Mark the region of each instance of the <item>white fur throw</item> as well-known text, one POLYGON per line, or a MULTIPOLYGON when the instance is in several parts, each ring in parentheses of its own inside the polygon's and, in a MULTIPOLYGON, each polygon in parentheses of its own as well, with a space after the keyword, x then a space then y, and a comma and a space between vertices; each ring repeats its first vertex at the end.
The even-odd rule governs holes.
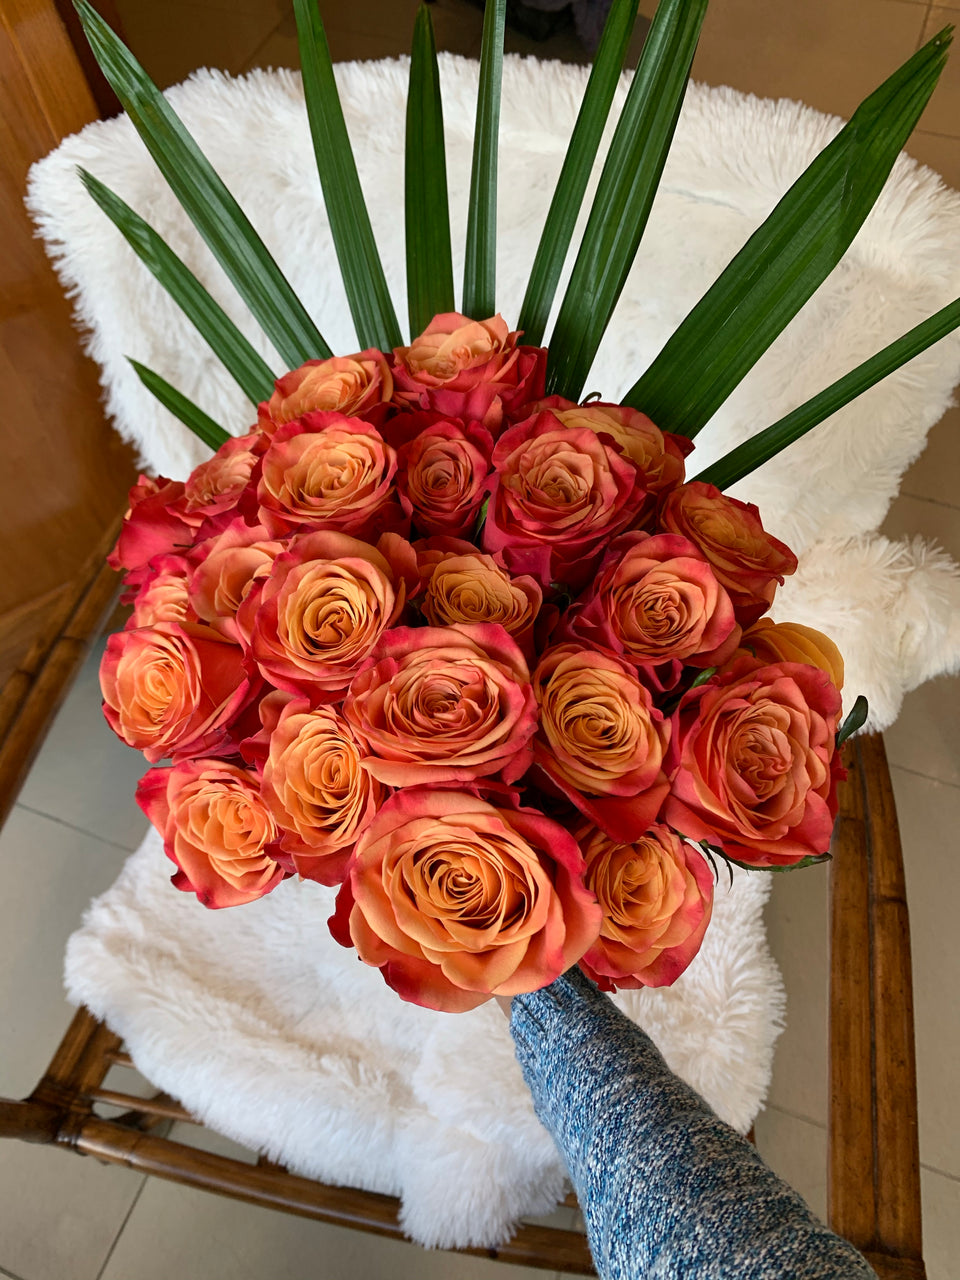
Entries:
MULTIPOLYGON (((241 911, 207 912, 165 884, 171 868, 150 836, 71 942, 67 959, 68 989, 125 1037, 141 1070, 208 1123, 307 1174, 402 1195, 406 1229, 425 1244, 493 1244, 519 1215, 548 1210, 562 1188, 562 1165, 532 1113, 499 1011, 490 1006, 456 1017, 408 1007, 326 933, 331 894, 315 885, 292 883, 241 911)), ((892 723, 906 689, 960 665, 960 578, 948 557, 918 541, 893 544, 876 533, 903 473, 948 405, 960 372, 960 338, 951 336, 740 485, 737 494, 759 503, 766 525, 800 554, 800 571, 781 593, 778 614, 822 627, 838 640, 847 662, 847 695, 868 694, 874 728, 892 723)), ((279 373, 279 362, 161 181, 126 118, 91 125, 34 168, 29 202, 103 371, 109 413, 152 470, 181 477, 205 450, 145 393, 123 356, 151 365, 238 434, 253 420, 253 409, 80 186, 73 166, 86 165, 152 222, 201 277, 279 373)), ((839 125, 807 108, 691 87, 647 235, 587 387, 614 399, 632 383, 697 298, 839 125)), ((902 157, 879 203, 839 268, 700 436, 692 472, 796 405, 960 293, 960 199, 927 170, 902 157)), ((257 72, 239 81, 202 71, 169 96, 254 221, 336 352, 356 348, 322 205, 298 76, 257 72)), ((760 922, 769 880, 739 873, 731 893, 720 883, 715 917, 701 954, 674 989, 627 994, 620 1002, 652 1032, 672 1065, 738 1128, 747 1129, 765 1095, 783 995, 760 922)), ((514 321, 552 187, 585 83, 584 69, 507 58, 502 119, 498 298, 506 319, 514 321)), ((384 63, 339 66, 338 80, 390 286, 403 315, 402 142, 406 66, 384 63)), ((475 63, 445 56, 441 62, 455 250, 462 247, 477 77, 475 63)))
MULTIPOLYGON (((564 1169, 552 1140, 536 1119, 504 1018, 493 1002, 467 1014, 443 1014, 402 1003, 379 974, 331 939, 326 926, 336 891, 293 879, 265 898, 238 909, 211 912, 167 883, 173 867, 152 831, 109 891, 95 902, 67 947, 66 978, 70 999, 85 1004, 125 1039, 139 1070, 212 1127, 310 1177, 402 1196, 404 1230, 421 1243, 443 1247, 499 1244, 520 1215, 550 1212, 564 1192, 564 1169)), ((770 882, 763 874, 736 871, 733 892, 724 875, 717 887, 714 916, 699 955, 673 988, 619 994, 618 1003, 651 1032, 671 1066, 742 1132, 749 1127, 765 1096, 782 1010, 781 980, 766 946, 760 917, 770 882)))

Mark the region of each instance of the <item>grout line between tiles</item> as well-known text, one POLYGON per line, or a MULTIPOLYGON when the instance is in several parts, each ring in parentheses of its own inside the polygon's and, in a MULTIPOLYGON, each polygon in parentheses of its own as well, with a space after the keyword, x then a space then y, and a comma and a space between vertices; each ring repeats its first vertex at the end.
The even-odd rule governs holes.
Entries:
POLYGON ((960 1184, 960 1175, 952 1173, 921 1161, 920 1166, 921 1168, 945 1178, 953 1182, 960 1184))
POLYGON ((918 136, 918 135, 949 139, 952 140, 960 140, 960 134, 952 133, 947 133, 939 131, 927 129, 918 129, 910 136, 918 136))
POLYGON ((56 824, 127 853, 133 852, 127 845, 112 840, 78 825, 69 822, 55 815, 18 801, 14 807, 22 809, 34 815, 39 816, 56 824))
POLYGON ((827 1127, 826 1123, 814 1119, 810 1117, 781 1106, 777 1104, 767 1103, 764 1110, 771 1111, 775 1111, 788 1117, 825 1131, 827 1127))
POLYGON ((908 774, 933 782, 960 790, 960 783, 928 774, 901 764, 891 757, 889 760, 889 765, 891 769, 898 769, 908 774))
POLYGON ((268 42, 277 32, 285 19, 281 18, 278 22, 256 46, 246 59, 241 67, 239 74, 246 74, 252 69, 251 64, 268 42))
POLYGON ((960 506, 943 500, 925 496, 921 494, 913 492, 907 489, 902 489, 899 496, 906 496, 918 501, 945 508, 949 510, 960 511, 960 506))
POLYGON ((125 1216, 109 1248, 102 1264, 96 1276, 96 1280, 101 1280, 134 1210, 139 1202, 148 1180, 148 1175, 143 1175, 141 1183, 125 1216))
POLYGON ((7 1280, 23 1280, 23 1278, 1 1266, 0 1267, 0 1277, 4 1277, 7 1280))

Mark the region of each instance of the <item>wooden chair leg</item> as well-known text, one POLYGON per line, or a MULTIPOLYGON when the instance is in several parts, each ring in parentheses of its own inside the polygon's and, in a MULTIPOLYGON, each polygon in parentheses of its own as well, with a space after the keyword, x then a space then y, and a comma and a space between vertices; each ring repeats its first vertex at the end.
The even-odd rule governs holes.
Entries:
POLYGON ((865 735, 851 741, 846 755, 850 775, 841 792, 841 812, 834 839, 831 873, 830 1160, 828 1175, 828 1217, 832 1228, 862 1250, 883 1280, 923 1280, 917 1105, 910 942, 901 846, 887 762, 881 735, 865 735))
POLYGON ((24 1141, 38 1143, 51 1143, 56 1141, 64 1118, 63 1112, 57 1107, 31 1099, 22 1101, 0 1099, 0 1138, 16 1138, 24 1141))

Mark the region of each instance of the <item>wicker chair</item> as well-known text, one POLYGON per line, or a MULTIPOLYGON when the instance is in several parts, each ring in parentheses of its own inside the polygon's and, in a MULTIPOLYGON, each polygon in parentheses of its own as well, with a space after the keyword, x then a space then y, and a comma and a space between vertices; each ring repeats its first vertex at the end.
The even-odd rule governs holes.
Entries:
MULTIPOLYGON (((917 1280, 925 1275, 921 1247, 919 1162, 909 935, 901 852, 883 744, 879 736, 864 736, 846 746, 850 777, 844 788, 831 870, 832 936, 830 1013, 829 1222, 864 1252, 881 1277, 917 1280)), ((0 1101, 0 1136, 47 1144, 260 1205, 399 1238, 398 1201, 385 1196, 317 1183, 251 1155, 249 1162, 211 1154, 164 1135, 171 1122, 191 1120, 174 1099, 161 1095, 146 1099, 106 1083, 108 1072, 133 1066, 117 1037, 82 1008, 76 1015, 41 1082, 25 1101, 0 1101)), ((130 460, 120 451, 104 475, 103 450, 110 447, 90 368, 79 361, 66 307, 52 301, 58 292, 18 203, 27 166, 53 144, 110 106, 102 85, 86 74, 52 0, 0 0, 0 53, 11 72, 0 79, 1 119, 21 121, 14 157, 2 170, 5 200, 0 207, 5 242, 22 246, 18 304, 28 315, 40 314, 42 338, 26 361, 8 327, 2 330, 5 391, 25 395, 38 383, 58 400, 64 430, 76 430, 78 416, 92 425, 80 462, 88 493, 119 518, 130 477, 130 460), (52 361, 68 372, 52 389, 45 378, 52 361)), ((114 603, 117 582, 101 561, 115 523, 102 519, 77 535, 56 593, 36 607, 0 608, 0 634, 7 658, 0 694, 0 822, 9 810, 57 707, 114 603)), ((579 1274, 593 1273, 585 1238, 579 1232, 527 1224, 501 1249, 468 1251, 514 1263, 579 1274)), ((36 555, 35 539, 23 536, 17 548, 36 555)), ((75 512, 76 495, 63 495, 64 509, 75 512)))

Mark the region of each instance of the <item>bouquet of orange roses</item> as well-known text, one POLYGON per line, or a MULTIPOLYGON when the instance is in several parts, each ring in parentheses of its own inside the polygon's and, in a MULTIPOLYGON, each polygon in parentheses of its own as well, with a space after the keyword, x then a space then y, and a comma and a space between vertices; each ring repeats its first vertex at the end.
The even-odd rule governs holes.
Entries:
POLYGON ((548 346, 540 346, 637 11, 637 0, 615 0, 540 243, 516 332, 495 311, 496 136, 505 0, 487 3, 461 313, 454 306, 439 80, 428 9, 420 10, 411 65, 407 157, 407 279, 412 342, 403 344, 359 188, 322 27, 310 0, 296 0, 306 99, 330 221, 361 346, 358 354, 335 357, 246 219, 159 92, 84 0, 78 6, 97 56, 158 164, 289 369, 278 379, 198 280, 138 215, 89 174, 87 188, 194 321, 258 409, 256 426, 233 437, 151 370, 135 366, 149 389, 216 450, 185 482, 140 477, 111 564, 124 571, 132 618, 108 643, 100 674, 108 723, 152 764, 137 793, 177 869, 172 882, 214 908, 251 902, 293 875, 340 888, 330 930, 405 999, 451 1012, 545 985, 577 963, 605 989, 673 983, 697 952, 710 919, 717 858, 750 868, 788 869, 828 857, 843 739, 865 721, 862 698, 841 726, 842 659, 830 639, 809 628, 764 618, 797 558, 764 529, 758 509, 721 491, 960 323, 960 303, 947 308, 689 481, 685 475, 693 438, 848 247, 939 76, 949 35, 942 32, 882 86, 802 176, 619 403, 582 397, 583 385, 635 254, 666 157, 705 9, 705 0, 662 0, 630 88, 548 346))

